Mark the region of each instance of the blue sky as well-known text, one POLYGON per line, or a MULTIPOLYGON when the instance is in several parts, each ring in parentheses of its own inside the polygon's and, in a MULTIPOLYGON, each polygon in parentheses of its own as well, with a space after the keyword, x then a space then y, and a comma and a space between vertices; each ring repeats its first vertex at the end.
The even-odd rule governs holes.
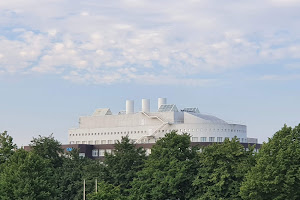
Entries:
POLYGON ((300 26, 300 2, 296 0, 235 1, 195 0, 178 1, 174 0, 159 1, 153 0, 96 1, 46 0, 42 1, 32 0, 0 1, 0 131, 7 130, 19 146, 28 144, 33 137, 52 134, 63 143, 67 143, 67 129, 78 126, 78 116, 91 114, 96 108, 110 107, 114 113, 125 109, 125 99, 135 99, 135 109, 139 111, 142 98, 150 98, 153 111, 156 107, 158 97, 167 97, 169 103, 175 103, 180 108, 187 106, 198 107, 201 112, 214 115, 230 122, 247 124, 249 137, 258 137, 260 142, 265 141, 284 125, 295 126, 300 122, 300 26))

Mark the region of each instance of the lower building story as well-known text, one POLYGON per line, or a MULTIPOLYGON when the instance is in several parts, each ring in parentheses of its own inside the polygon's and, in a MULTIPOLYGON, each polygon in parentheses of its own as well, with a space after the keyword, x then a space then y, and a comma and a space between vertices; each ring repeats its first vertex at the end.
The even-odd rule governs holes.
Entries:
MULTIPOLYGON (((114 154, 114 144, 86 144, 65 144, 67 145, 62 145, 62 147, 66 153, 70 151, 74 148, 79 150, 79 156, 84 157, 86 157, 95 160, 103 160, 106 153, 110 154, 114 154)), ((156 143, 147 143, 143 144, 135 144, 137 149, 141 147, 145 150, 146 154, 147 155, 151 154, 151 150, 152 146, 156 143)), ((261 146, 261 144, 255 143, 241 143, 244 147, 246 149, 250 146, 251 146, 255 145, 255 151, 258 152, 261 146)), ((210 145, 214 143, 215 142, 191 142, 191 146, 197 146, 202 147, 210 145)))

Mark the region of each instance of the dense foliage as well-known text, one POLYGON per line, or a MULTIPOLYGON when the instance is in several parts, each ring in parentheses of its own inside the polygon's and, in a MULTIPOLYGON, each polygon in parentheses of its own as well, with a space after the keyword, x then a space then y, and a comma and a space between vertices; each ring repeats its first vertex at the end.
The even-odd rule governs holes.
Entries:
POLYGON ((105 160, 101 162, 85 158, 79 157, 79 151, 75 149, 68 153, 64 153, 60 143, 51 136, 34 138, 31 143, 31 152, 16 148, 12 138, 6 132, 0 133, 0 199, 6 200, 15 199, 26 199, 30 200, 49 199, 59 200, 64 199, 83 199, 83 180, 86 180, 86 189, 87 199, 94 200, 148 200, 157 199, 161 200, 170 199, 182 200, 191 199, 195 200, 218 199, 250 200, 254 199, 259 200, 272 199, 281 200, 285 199, 294 200, 300 199, 300 124, 294 128, 285 126, 264 144, 258 153, 254 153, 254 147, 245 148, 238 142, 237 138, 226 140, 222 143, 216 143, 206 147, 191 147, 189 134, 178 134, 174 131, 167 134, 152 147, 151 154, 147 157, 143 148, 136 148, 135 144, 131 143, 129 138, 125 137, 115 145, 115 150, 113 154, 105 154, 105 160), (95 186, 96 179, 98 181, 97 192, 95 186))
POLYGON ((202 149, 203 153, 199 154, 199 164, 198 173, 193 183, 195 187, 196 191, 196 195, 197 199, 205 200, 222 199, 229 199, 233 200, 237 199, 241 199, 239 193, 239 189, 244 179, 245 174, 248 172, 255 163, 255 157, 251 154, 253 154, 254 148, 250 146, 247 150, 239 143, 237 137, 231 140, 227 139, 222 143, 216 143, 206 147, 202 149))
POLYGON ((104 163, 104 175, 102 179, 108 183, 115 186, 119 186, 122 194, 128 196, 131 188, 130 184, 137 175, 137 172, 141 170, 143 166, 144 162, 146 158, 145 151, 141 148, 135 148, 135 144, 131 143, 129 137, 122 137, 122 140, 115 145, 114 154, 107 154, 106 152, 104 163))
POLYGON ((250 200, 254 199, 259 200, 267 200, 271 199, 276 200, 300 200, 300 124, 293 129, 290 127, 285 126, 272 137, 267 143, 263 145, 257 157, 257 163, 246 176, 246 179, 243 183, 241 189, 241 194, 244 200, 250 200))
POLYGON ((145 165, 142 171, 138 172, 138 176, 132 183, 133 187, 132 192, 133 198, 138 200, 143 199, 155 200, 168 199, 190 199, 193 195, 193 190, 191 186, 193 179, 197 172, 197 154, 196 149, 190 147, 190 137, 188 134, 178 135, 176 132, 166 133, 166 136, 157 142, 151 149, 151 153, 145 163, 145 165))

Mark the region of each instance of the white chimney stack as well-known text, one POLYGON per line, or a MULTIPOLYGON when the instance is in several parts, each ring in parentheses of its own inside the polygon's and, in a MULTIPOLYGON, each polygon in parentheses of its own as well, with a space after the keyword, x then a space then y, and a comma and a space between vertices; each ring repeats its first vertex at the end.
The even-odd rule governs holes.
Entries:
POLYGON ((142 99, 142 112, 150 112, 150 100, 148 99, 142 99))
POLYGON ((126 114, 133 114, 134 112, 134 101, 132 100, 126 100, 126 114))
POLYGON ((167 99, 165 98, 158 98, 158 109, 162 106, 160 105, 167 104, 167 99))

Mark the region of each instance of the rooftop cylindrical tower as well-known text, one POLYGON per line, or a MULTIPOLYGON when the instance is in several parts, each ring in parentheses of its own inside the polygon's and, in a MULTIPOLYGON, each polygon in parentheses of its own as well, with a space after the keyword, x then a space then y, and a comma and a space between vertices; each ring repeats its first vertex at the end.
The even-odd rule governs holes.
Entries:
POLYGON ((158 109, 162 106, 160 105, 167 104, 167 99, 165 98, 158 98, 158 109))
POLYGON ((133 114, 134 112, 134 101, 132 100, 126 100, 126 114, 133 114))
POLYGON ((142 99, 142 112, 150 112, 150 100, 148 99, 142 99))

